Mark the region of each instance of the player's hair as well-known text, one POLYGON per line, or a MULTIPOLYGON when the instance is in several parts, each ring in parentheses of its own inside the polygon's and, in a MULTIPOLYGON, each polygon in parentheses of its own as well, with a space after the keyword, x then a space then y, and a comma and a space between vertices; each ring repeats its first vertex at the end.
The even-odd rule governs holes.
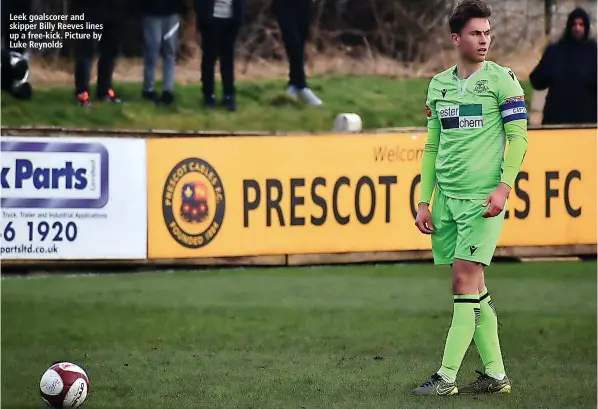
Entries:
POLYGON ((460 34, 464 27, 471 18, 488 18, 491 14, 491 7, 481 0, 463 0, 454 9, 449 19, 449 26, 451 33, 460 34))

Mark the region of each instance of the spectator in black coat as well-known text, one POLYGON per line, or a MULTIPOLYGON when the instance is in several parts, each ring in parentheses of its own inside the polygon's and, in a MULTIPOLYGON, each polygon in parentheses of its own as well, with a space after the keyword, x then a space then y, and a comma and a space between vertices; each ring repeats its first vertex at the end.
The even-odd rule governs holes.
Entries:
POLYGON ((543 115, 543 124, 568 124, 597 123, 597 45, 595 40, 589 38, 590 28, 590 19, 588 13, 580 8, 576 8, 568 17, 566 28, 560 41, 547 47, 539 63, 530 75, 530 81, 534 89, 539 90, 548 89, 543 115))
POLYGON ((314 5, 314 0, 273 0, 272 7, 278 23, 286 51, 289 62, 289 85, 287 93, 293 99, 300 99, 306 103, 312 105, 321 105, 322 101, 312 92, 308 86, 304 69, 305 59, 305 50, 311 24, 314 5))
POLYGON ((115 65, 121 42, 123 25, 132 14, 133 9, 129 6, 133 3, 122 0, 78 0, 73 3, 72 15, 84 13, 86 22, 97 24, 102 24, 102 30, 95 30, 103 35, 99 41, 91 39, 76 40, 75 50, 76 58, 74 79, 78 104, 82 106, 91 106, 89 91, 92 63, 97 41, 99 50, 99 59, 97 65, 97 82, 96 95, 98 99, 108 102, 117 103, 121 102, 114 91, 112 82, 115 65))
POLYGON ((236 92, 234 83, 235 57, 235 45, 237 36, 243 21, 244 5, 244 0, 195 0, 197 29, 201 35, 202 59, 201 63, 202 79, 202 86, 205 108, 211 108, 216 105, 215 98, 214 72, 216 60, 220 60, 220 69, 223 85, 223 96, 221 104, 231 111, 236 110, 236 92))

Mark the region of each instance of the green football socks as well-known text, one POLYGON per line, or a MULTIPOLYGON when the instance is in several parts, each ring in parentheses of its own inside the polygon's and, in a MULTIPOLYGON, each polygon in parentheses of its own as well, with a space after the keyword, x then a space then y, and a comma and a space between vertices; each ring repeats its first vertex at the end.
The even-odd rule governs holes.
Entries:
POLYGON ((486 288, 479 294, 480 300, 480 321, 478 326, 475 331, 474 338, 476 344, 481 358, 484 365, 486 374, 496 379, 501 380, 505 377, 505 371, 500 346, 498 334, 498 326, 497 315, 494 306, 486 288))
POLYGON ((480 318, 480 311, 479 294, 473 294, 471 295, 454 295, 454 308, 451 326, 448 332, 441 368, 438 370, 438 374, 447 382, 455 382, 456 376, 463 359, 476 331, 476 326, 480 318))

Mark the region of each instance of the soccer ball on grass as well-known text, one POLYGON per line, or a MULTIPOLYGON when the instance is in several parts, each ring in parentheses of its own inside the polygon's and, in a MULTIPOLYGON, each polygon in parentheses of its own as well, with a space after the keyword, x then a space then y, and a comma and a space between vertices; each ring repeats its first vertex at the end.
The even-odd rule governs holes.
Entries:
POLYGON ((40 383, 40 392, 42 400, 51 408, 62 409, 72 409, 79 408, 85 401, 89 392, 90 385, 88 376, 82 368, 74 364, 67 362, 57 362, 52 365, 42 376, 40 383))

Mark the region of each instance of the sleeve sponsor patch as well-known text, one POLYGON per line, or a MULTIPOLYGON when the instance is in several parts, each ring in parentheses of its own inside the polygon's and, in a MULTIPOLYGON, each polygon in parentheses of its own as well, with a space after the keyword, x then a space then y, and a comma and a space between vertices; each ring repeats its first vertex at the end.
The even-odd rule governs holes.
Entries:
POLYGON ((503 120, 503 123, 507 123, 514 120, 527 119, 527 112, 524 97, 520 96, 521 97, 514 97, 506 99, 504 104, 500 106, 501 115, 503 120))
POLYGON ((523 96, 514 96, 516 97, 512 97, 505 99, 505 100, 504 104, 508 104, 513 102, 524 101, 525 101, 525 97, 523 96))
POLYGON ((425 107, 426 111, 426 114, 427 118, 431 118, 432 116, 432 112, 429 106, 426 103, 425 107))

